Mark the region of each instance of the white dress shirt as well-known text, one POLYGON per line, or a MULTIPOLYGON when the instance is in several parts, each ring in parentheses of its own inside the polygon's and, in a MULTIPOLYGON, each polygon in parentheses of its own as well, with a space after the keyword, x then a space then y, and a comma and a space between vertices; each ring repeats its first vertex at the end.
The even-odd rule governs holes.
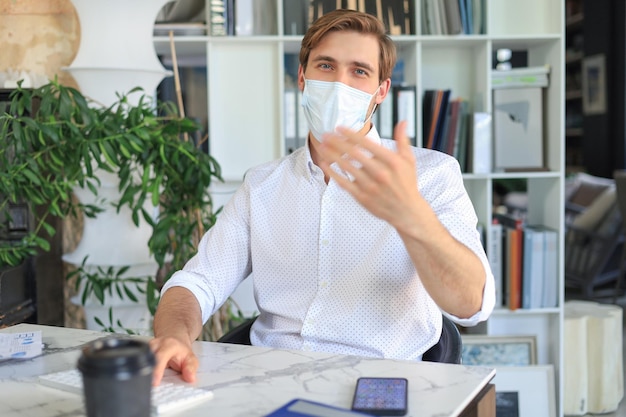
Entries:
MULTIPOLYGON (((402 359, 420 359, 422 354, 439 339, 441 331, 441 312, 424 288, 412 262, 396 230, 386 222, 372 215, 332 180, 326 185, 323 171, 312 162, 308 145, 287 156, 252 169, 246 175, 243 184, 225 206, 216 223, 204 236, 194 257, 165 284, 164 291, 173 286, 181 286, 190 290, 200 302, 203 323, 224 303, 240 282, 250 275, 254 275, 254 294, 260 314, 251 331, 251 341, 255 345, 402 359)), ((464 187, 459 165, 455 159, 438 151, 414 148, 417 164, 419 190, 450 233, 479 256, 485 270, 486 280, 481 311, 468 319, 450 318, 463 325, 473 325, 488 318, 495 303, 494 281, 477 229, 477 217, 464 187)), ((367 136, 387 148, 395 149, 395 141, 381 139, 373 127, 367 136)))

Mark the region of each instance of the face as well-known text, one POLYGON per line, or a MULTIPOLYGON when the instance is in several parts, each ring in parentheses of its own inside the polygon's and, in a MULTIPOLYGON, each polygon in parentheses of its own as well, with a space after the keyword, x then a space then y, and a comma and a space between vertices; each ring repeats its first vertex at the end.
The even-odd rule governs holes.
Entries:
POLYGON ((338 31, 328 33, 317 46, 310 53, 305 73, 300 66, 298 76, 298 83, 300 90, 304 90, 304 79, 318 80, 332 82, 340 82, 357 89, 372 94, 379 88, 377 93, 372 102, 371 106, 382 103, 390 87, 390 79, 379 81, 379 47, 376 38, 372 35, 365 35, 355 32, 338 31))

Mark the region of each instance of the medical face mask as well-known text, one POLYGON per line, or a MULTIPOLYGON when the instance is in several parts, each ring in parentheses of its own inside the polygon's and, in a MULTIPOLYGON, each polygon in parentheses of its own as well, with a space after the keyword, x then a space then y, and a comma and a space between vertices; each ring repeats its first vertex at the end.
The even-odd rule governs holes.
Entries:
POLYGON ((333 133, 339 125, 355 131, 361 130, 370 119, 374 111, 375 106, 368 117, 367 113, 372 99, 377 93, 378 89, 372 95, 339 82, 330 82, 314 80, 305 80, 305 87, 303 92, 301 104, 310 129, 313 135, 320 142, 324 133, 333 133))

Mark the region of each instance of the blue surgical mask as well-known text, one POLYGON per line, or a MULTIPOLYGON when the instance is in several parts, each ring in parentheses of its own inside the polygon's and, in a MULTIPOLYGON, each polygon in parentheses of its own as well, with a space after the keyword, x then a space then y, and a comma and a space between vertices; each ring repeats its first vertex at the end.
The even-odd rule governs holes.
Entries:
POLYGON ((312 134, 317 140, 321 142, 323 133, 333 133, 339 125, 355 131, 361 130, 370 119, 374 111, 374 107, 368 117, 368 110, 373 97, 377 94, 379 88, 372 94, 367 93, 349 86, 340 82, 330 82, 306 79, 301 104, 310 129, 312 134))

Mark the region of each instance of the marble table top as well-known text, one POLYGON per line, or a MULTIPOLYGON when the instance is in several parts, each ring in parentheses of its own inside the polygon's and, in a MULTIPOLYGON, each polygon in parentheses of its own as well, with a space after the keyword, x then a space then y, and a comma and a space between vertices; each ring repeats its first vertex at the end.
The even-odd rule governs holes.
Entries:
MULTIPOLYGON (((294 398, 302 398, 349 409, 357 378, 362 376, 385 377, 406 377, 409 381, 409 408, 407 416, 420 417, 458 416, 495 374, 495 369, 482 367, 368 358, 354 356, 284 350, 208 342, 196 342, 193 347, 201 362, 196 386, 214 392, 214 399, 180 412, 173 412, 166 415, 238 417, 264 416, 294 398)), ((111 335, 87 330, 22 324, 0 330, 0 334, 41 330, 44 347, 42 356, 30 359, 0 361, 0 417, 64 417, 85 415, 82 396, 43 386, 36 381, 38 375, 75 368, 82 346, 92 340, 111 335)), ((177 374, 168 371, 164 380, 182 382, 177 374)))

